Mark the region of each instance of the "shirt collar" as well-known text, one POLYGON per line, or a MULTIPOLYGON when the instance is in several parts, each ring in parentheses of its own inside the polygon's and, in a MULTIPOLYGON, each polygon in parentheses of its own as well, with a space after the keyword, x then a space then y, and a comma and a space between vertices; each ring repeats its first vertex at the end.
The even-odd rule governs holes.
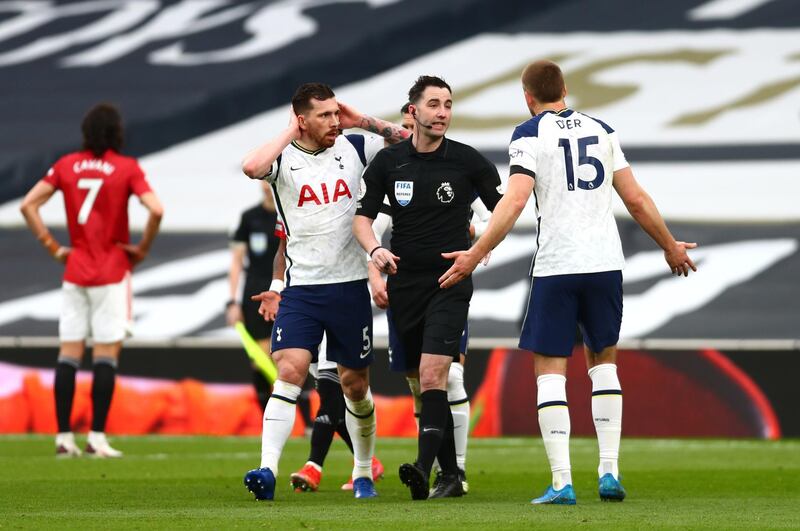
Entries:
POLYGON ((549 109, 541 112, 540 115, 543 115, 548 113, 553 114, 559 117, 564 118, 569 117, 574 111, 570 109, 566 106, 565 108, 558 111, 549 110, 549 109))
POLYGON ((409 154, 415 156, 422 158, 438 158, 445 159, 447 155, 449 141, 448 141, 447 137, 443 137, 443 139, 439 146, 432 152, 427 152, 421 153, 417 151, 413 144, 413 133, 407 140, 409 154))
POLYGON ((324 152, 327 148, 323 148, 313 151, 315 150, 310 150, 305 148, 295 141, 293 140, 291 143, 291 145, 302 152, 306 154, 309 154, 315 156, 324 152))

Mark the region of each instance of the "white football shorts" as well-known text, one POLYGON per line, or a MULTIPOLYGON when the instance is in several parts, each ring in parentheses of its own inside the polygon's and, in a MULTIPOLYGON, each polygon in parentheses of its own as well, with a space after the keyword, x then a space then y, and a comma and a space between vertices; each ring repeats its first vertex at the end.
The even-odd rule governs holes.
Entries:
POLYGON ((318 370, 337 369, 337 363, 332 361, 327 360, 326 352, 327 348, 327 339, 326 334, 323 334, 323 338, 318 350, 318 362, 310 364, 309 371, 314 378, 318 379, 318 370))
POLYGON ((130 274, 128 273, 119 283, 87 287, 64 281, 62 287, 62 302, 59 326, 60 341, 81 341, 91 337, 95 343, 114 343, 130 337, 132 329, 131 290, 130 274))

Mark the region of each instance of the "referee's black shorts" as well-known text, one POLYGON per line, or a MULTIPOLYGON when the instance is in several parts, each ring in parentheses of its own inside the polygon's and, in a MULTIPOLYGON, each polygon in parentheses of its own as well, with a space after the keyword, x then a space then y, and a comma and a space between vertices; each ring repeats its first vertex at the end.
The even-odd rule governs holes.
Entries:
POLYGON ((439 287, 438 279, 444 271, 431 270, 427 271, 401 271, 388 277, 387 286, 393 323, 406 354, 408 367, 418 367, 421 353, 445 355, 458 360, 462 333, 468 316, 470 300, 473 292, 472 278, 468 277, 451 288, 443 289, 439 287))

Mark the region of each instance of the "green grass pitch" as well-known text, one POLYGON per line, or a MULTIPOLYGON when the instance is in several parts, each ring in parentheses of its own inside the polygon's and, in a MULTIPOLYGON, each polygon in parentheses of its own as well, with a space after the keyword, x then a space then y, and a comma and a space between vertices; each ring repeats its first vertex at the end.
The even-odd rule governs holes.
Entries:
POLYGON ((571 446, 577 507, 531 506, 529 500, 543 491, 551 479, 540 439, 531 438, 471 439, 468 460, 469 493, 465 498, 413 502, 397 476, 397 466, 415 456, 415 439, 379 439, 378 454, 387 467, 386 478, 377 484, 379 499, 353 500, 351 493, 338 490, 350 472, 351 456, 337 439, 327 460, 321 490, 316 493, 292 493, 287 477, 304 463, 309 448, 307 439, 290 439, 284 451, 275 502, 255 502, 242 485, 243 472, 258 465, 260 440, 256 438, 175 437, 116 437, 112 441, 127 454, 122 460, 55 459, 51 436, 0 436, 0 529, 33 528, 81 529, 144 528, 170 529, 189 528, 234 529, 238 528, 375 530, 458 529, 560 529, 583 528, 622 529, 721 529, 800 528, 800 441, 623 439, 621 464, 628 497, 623 503, 600 503, 596 488, 596 442, 592 439, 574 439, 571 446))

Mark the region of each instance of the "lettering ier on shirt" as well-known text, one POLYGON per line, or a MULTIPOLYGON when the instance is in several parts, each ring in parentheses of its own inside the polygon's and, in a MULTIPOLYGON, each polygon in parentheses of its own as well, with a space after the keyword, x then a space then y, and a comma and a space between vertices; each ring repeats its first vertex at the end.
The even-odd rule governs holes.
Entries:
POLYGON ((535 178, 534 192, 538 222, 538 248, 534 255, 531 271, 531 276, 545 276, 621 270, 624 266, 624 256, 612 208, 613 172, 628 166, 615 131, 601 121, 570 109, 565 109, 558 113, 546 111, 516 127, 509 146, 510 174, 525 173, 535 178))
POLYGON ((129 256, 117 243, 129 243, 128 201, 131 194, 141 196, 151 190, 140 167, 135 159, 107 150, 100 159, 90 151, 83 151, 67 154, 56 162, 50 169, 43 180, 63 193, 71 250, 66 262, 64 280, 82 286, 97 286, 120 282, 131 269, 129 256))
POLYGON ((352 223, 360 188, 361 175, 365 167, 384 146, 382 137, 358 135, 339 135, 331 148, 310 152, 294 142, 285 148, 264 178, 273 185, 280 217, 283 222, 287 243, 286 258, 287 262, 286 285, 309 285, 347 282, 367 278, 367 265, 365 254, 352 233, 352 223))

